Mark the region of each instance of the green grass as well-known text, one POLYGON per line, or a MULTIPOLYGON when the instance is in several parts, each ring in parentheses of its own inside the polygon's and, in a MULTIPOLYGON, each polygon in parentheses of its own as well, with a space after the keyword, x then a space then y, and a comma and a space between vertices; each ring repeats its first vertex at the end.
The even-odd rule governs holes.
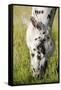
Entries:
POLYGON ((37 79, 33 79, 32 76, 30 66, 30 58, 29 51, 27 47, 25 38, 26 34, 26 28, 24 24, 23 26, 22 17, 24 15, 29 19, 31 15, 31 7, 15 6, 13 8, 13 83, 14 85, 19 84, 26 84, 41 83, 45 83, 58 82, 58 74, 57 70, 58 64, 58 10, 57 10, 54 21, 52 31, 52 36, 55 43, 55 49, 53 54, 51 58, 49 59, 48 64, 46 71, 46 72, 43 79, 41 80, 37 79))

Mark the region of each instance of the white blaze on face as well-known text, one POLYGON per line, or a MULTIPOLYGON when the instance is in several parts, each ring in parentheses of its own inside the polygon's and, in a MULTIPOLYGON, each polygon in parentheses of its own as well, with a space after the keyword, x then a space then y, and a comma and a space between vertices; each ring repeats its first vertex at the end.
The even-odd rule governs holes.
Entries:
POLYGON ((32 7, 32 16, 36 18, 35 19, 38 21, 40 21, 44 24, 47 25, 47 24, 49 20, 48 18, 47 20, 48 14, 49 16, 51 9, 52 11, 52 8, 46 7, 32 7), (41 13, 36 13, 39 12, 41 13), (35 11, 36 11, 36 12, 35 13, 35 11))

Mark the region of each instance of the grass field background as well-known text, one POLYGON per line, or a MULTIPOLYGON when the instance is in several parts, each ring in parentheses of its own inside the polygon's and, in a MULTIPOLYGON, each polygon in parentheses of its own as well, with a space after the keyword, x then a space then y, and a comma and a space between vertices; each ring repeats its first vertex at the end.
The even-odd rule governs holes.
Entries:
POLYGON ((13 83, 14 85, 21 84, 28 84, 41 83, 45 83, 58 82, 58 10, 57 8, 56 14, 55 16, 53 25, 52 30, 52 36, 55 43, 55 49, 53 54, 51 58, 49 59, 48 64, 46 71, 46 72, 43 79, 39 80, 40 79, 33 79, 32 76, 30 66, 30 58, 29 51, 27 47, 25 38, 26 34, 26 27, 24 24, 23 26, 22 17, 24 14, 28 20, 29 19, 31 15, 31 10, 32 10, 30 6, 26 7, 27 6, 13 6, 13 83))

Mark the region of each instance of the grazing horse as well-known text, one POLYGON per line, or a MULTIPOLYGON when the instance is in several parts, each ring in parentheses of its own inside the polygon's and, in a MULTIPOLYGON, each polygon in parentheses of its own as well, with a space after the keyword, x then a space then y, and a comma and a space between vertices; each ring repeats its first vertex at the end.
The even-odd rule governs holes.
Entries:
POLYGON ((52 34, 51 30, 52 32, 52 26, 56 10, 56 8, 52 7, 54 8, 50 7, 32 7, 32 14, 30 18, 30 20, 28 23, 25 19, 24 22, 26 22, 27 26, 26 35, 26 42, 29 49, 31 61, 31 65, 32 75, 34 77, 38 77, 42 78, 45 72, 46 67, 48 59, 49 59, 49 56, 50 58, 54 50, 54 42, 51 35, 52 34))

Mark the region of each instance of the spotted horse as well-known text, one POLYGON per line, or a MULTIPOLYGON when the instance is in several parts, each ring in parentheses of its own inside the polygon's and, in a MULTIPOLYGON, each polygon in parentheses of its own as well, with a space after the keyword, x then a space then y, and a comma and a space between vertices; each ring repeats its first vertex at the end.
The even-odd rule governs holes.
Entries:
POLYGON ((26 37, 26 42, 29 49, 31 61, 31 65, 32 75, 34 77, 43 78, 43 76, 44 76, 47 65, 47 63, 49 59, 49 56, 50 58, 54 50, 54 42, 52 36, 52 26, 54 18, 56 12, 56 8, 52 7, 54 8, 48 7, 33 7, 32 10, 32 14, 30 18, 30 19, 31 20, 27 23, 26 20, 23 21, 26 22, 27 24, 26 37))

